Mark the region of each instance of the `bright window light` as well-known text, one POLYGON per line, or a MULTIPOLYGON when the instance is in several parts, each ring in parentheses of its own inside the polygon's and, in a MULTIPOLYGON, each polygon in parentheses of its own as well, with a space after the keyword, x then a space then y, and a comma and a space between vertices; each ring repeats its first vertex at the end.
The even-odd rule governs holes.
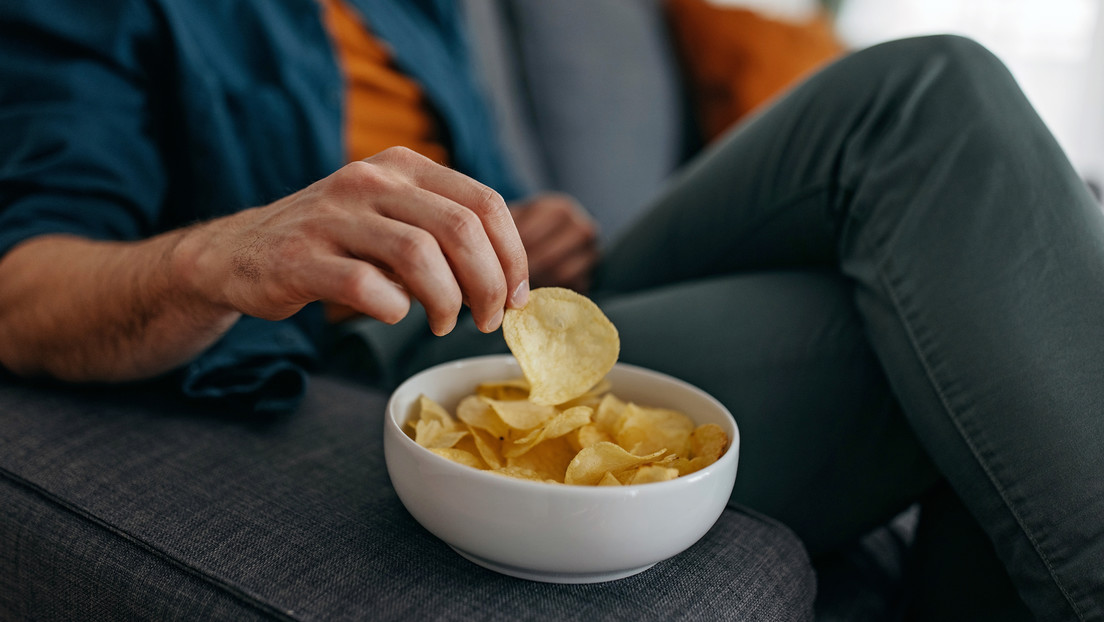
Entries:
POLYGON ((1086 176, 1104 181, 1104 52, 1104 0, 843 0, 838 23, 841 36, 854 47, 862 47, 886 40, 922 34, 949 33, 971 37, 989 48, 1006 63, 1075 164, 1086 176))

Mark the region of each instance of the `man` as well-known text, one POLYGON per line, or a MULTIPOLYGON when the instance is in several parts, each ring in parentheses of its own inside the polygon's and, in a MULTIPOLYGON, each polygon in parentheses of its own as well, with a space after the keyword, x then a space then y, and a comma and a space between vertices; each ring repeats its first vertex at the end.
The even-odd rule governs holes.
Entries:
MULTIPOLYGON (((1099 560, 1104 552, 1103 388, 1104 228, 1099 210, 1009 76, 992 56, 966 40, 933 38, 900 42, 852 55, 820 73, 697 160, 594 267, 593 293, 623 334, 623 359, 677 374, 712 392, 739 414, 746 443, 735 499, 779 517, 796 530, 814 553, 836 548, 947 481, 969 511, 956 519, 976 529, 981 552, 998 556, 1022 599, 1039 618, 1068 619, 1102 616, 1099 560)), ((503 199, 521 199, 495 148, 457 48, 452 3, 349 2, 368 31, 389 42, 383 91, 432 112, 414 127, 453 169, 400 147, 361 159, 342 152, 340 75, 330 42, 342 56, 366 41, 341 39, 332 4, 241 2, 228 6, 172 1, 82 3, 38 0, 8 3, 0 12, 2 58, 0 207, 0 363, 15 374, 110 383, 171 374, 189 395, 288 403, 274 382, 317 354, 322 301, 393 324, 414 308, 423 309, 428 333, 404 327, 392 353, 366 352, 395 377, 435 361, 502 348, 495 332, 505 308, 524 306, 540 238, 503 199)), ((593 253, 586 219, 560 197, 544 197, 528 208, 560 215, 572 240, 550 266, 580 256, 578 274, 589 275, 593 253)), ((1019 600, 995 587, 1001 605, 1018 614, 1019 600)))

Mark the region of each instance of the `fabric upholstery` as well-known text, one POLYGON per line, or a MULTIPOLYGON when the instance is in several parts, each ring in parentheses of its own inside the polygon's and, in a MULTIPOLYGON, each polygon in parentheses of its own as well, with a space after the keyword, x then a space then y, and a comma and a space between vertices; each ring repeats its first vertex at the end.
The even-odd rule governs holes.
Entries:
POLYGON ((468 0, 468 12, 475 58, 483 64, 486 81, 507 154, 528 167, 527 177, 534 190, 549 189, 571 193, 595 216, 606 239, 615 236, 659 190, 663 182, 684 158, 689 134, 678 68, 657 0, 560 0, 551 3, 544 0, 468 0))
POLYGON ((786 528, 748 511, 728 510, 705 538, 687 552, 632 578, 603 584, 564 587, 503 577, 467 562, 417 524, 404 509, 390 486, 382 456, 382 417, 386 396, 334 378, 314 377, 298 412, 269 419, 201 409, 136 390, 114 395, 105 392, 0 384, 0 619, 244 619, 351 620, 680 619, 811 620, 816 581, 802 545, 786 528))

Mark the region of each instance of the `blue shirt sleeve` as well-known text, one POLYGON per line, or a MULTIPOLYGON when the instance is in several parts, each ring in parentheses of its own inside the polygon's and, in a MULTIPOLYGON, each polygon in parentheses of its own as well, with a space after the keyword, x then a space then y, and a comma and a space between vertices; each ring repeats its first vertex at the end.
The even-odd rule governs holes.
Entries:
POLYGON ((189 399, 211 403, 222 409, 232 408, 243 414, 269 414, 294 410, 305 393, 309 370, 318 358, 316 332, 322 321, 322 311, 318 305, 312 305, 290 320, 275 322, 252 317, 242 317, 225 336, 205 353, 176 372, 180 389, 189 399))
POLYGON ((99 10, 81 12, 68 18, 54 0, 6 0, 0 7, 0 255, 28 237, 45 233, 69 233, 97 239, 132 239, 151 234, 167 184, 156 146, 156 127, 150 116, 148 64, 155 60, 156 48, 150 44, 154 18, 138 4, 115 0, 98 0, 99 10))
MULTIPOLYGON (((105 240, 137 240, 192 221, 250 206, 294 190, 334 167, 340 143, 338 115, 328 92, 307 80, 281 85, 240 82, 252 75, 240 68, 261 62, 279 66, 281 51, 296 62, 323 64, 328 53, 320 26, 311 40, 299 26, 296 37, 280 36, 279 25, 302 24, 302 15, 283 10, 284 3, 254 3, 251 26, 272 31, 267 47, 252 45, 253 56, 231 52, 237 41, 222 34, 244 27, 240 14, 223 13, 198 4, 137 0, 3 0, 0 4, 0 255, 35 235, 60 233, 105 240), (295 53, 295 45, 321 50, 316 56, 295 53), (225 45, 198 45, 206 35, 225 45), (288 130, 278 134, 271 131, 274 124, 288 130), (296 126, 287 120, 307 118, 296 126)), ((312 307, 281 323, 243 317, 216 345, 170 375, 182 395, 249 413, 292 410, 304 393, 307 372, 317 359, 316 342, 322 314, 312 307)), ((323 70, 296 73, 324 83, 329 75, 323 70)))

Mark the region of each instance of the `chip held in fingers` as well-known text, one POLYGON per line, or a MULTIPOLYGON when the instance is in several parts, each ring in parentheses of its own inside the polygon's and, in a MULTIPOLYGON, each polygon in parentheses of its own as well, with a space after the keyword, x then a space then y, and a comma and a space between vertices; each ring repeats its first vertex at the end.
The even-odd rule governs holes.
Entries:
POLYGON ((529 400, 536 404, 555 406, 581 396, 601 381, 617 361, 621 344, 616 328, 593 301, 569 289, 546 287, 533 290, 525 307, 506 310, 502 326, 504 338, 530 385, 529 400))

